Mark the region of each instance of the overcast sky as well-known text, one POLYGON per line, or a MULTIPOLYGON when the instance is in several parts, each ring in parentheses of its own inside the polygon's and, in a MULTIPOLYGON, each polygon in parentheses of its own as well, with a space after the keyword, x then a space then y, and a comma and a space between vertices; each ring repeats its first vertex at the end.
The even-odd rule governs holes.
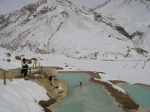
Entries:
POLYGON ((0 14, 7 14, 5 13, 13 12, 13 11, 21 9, 22 7, 31 3, 33 3, 39 0, 0 0, 0 14))
MULTIPOLYGON (((39 0, 0 0, 0 14, 4 14, 15 11, 16 10, 18 10, 22 8, 22 7, 31 3, 34 3, 39 0)), ((90 8, 94 8, 95 7, 104 1, 106 0, 69 0, 77 4, 83 5, 90 8)))
POLYGON ((89 8, 94 8, 98 5, 104 2, 105 1, 107 0, 69 0, 77 4, 83 5, 89 8))

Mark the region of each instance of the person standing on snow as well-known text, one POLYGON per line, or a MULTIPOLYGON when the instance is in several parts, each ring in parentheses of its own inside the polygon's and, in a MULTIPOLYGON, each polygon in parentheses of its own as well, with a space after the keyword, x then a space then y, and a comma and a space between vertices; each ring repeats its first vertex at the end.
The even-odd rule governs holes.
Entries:
POLYGON ((24 77, 27 76, 28 68, 28 64, 27 66, 26 59, 24 57, 23 60, 21 62, 22 67, 21 74, 22 75, 23 73, 24 77))

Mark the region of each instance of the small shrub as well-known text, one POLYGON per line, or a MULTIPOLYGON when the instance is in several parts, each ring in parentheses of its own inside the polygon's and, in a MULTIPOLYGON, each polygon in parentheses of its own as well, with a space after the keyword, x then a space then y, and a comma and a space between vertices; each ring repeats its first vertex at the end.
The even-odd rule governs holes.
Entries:
POLYGON ((24 57, 24 55, 19 55, 22 57, 24 57))
POLYGON ((125 30, 124 28, 119 26, 115 26, 116 30, 125 36, 129 38, 131 37, 125 30))
POLYGON ((103 72, 97 72, 95 73, 106 74, 103 72))
POLYGON ((35 58, 31 58, 31 60, 37 61, 39 59, 35 58))
POLYGON ((76 54, 79 54, 81 52, 77 51, 76 50, 76 54))
POLYGON ((10 62, 12 60, 8 59, 7 58, 7 62, 10 62))
POLYGON ((30 64, 32 63, 32 60, 30 59, 26 59, 27 63, 30 64))
POLYGON ((150 57, 149 59, 146 60, 149 61, 150 61, 150 57))
POLYGON ((139 36, 141 39, 144 34, 145 33, 137 31, 135 32, 131 35, 131 39, 132 39, 136 36, 139 36))
POLYGON ((94 55, 95 59, 96 58, 98 53, 95 52, 94 55))
POLYGON ((21 57, 19 56, 15 56, 16 61, 17 60, 21 60, 21 57))
POLYGON ((139 54, 148 53, 147 51, 141 48, 135 48, 136 50, 139 54))
POLYGON ((6 56, 9 57, 12 55, 10 53, 6 53, 6 56))

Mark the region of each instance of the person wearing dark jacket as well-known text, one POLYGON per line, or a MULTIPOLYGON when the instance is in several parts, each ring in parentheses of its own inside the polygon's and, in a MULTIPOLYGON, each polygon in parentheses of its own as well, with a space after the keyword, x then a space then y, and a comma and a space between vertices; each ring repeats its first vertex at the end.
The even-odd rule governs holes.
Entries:
POLYGON ((28 64, 27 66, 26 59, 24 57, 21 62, 22 67, 21 74, 22 75, 23 73, 24 77, 27 76, 28 68, 28 64))
POLYGON ((49 76, 49 81, 50 81, 52 86, 54 86, 54 81, 53 80, 54 76, 49 76))

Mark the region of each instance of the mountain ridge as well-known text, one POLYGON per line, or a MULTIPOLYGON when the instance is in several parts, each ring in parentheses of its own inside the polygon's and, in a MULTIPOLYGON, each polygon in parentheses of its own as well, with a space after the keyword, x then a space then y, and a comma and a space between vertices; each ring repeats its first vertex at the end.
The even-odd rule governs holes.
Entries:
POLYGON ((96 7, 95 10, 95 11, 100 13, 115 22, 122 26, 125 30, 126 31, 127 31, 130 36, 131 34, 131 38, 134 43, 136 47, 139 47, 148 51, 149 53, 150 51, 150 38, 149 40, 150 32, 150 27, 149 29, 150 21, 150 1, 148 0, 122 0, 118 1, 114 0, 106 0, 105 5, 101 4, 96 7), (110 2, 107 2, 108 1, 110 2))
POLYGON ((63 55, 74 58, 82 59, 86 58, 91 59, 117 59, 132 58, 137 56, 142 58, 142 55, 139 55, 134 46, 131 40, 125 36, 115 29, 120 26, 103 16, 96 17, 101 14, 98 14, 84 7, 79 7, 67 0, 53 0, 49 1, 45 0, 41 0, 35 4, 32 4, 24 7, 20 10, 14 12, 0 17, 0 46, 10 49, 14 51, 25 53, 31 53, 52 54, 63 55))

